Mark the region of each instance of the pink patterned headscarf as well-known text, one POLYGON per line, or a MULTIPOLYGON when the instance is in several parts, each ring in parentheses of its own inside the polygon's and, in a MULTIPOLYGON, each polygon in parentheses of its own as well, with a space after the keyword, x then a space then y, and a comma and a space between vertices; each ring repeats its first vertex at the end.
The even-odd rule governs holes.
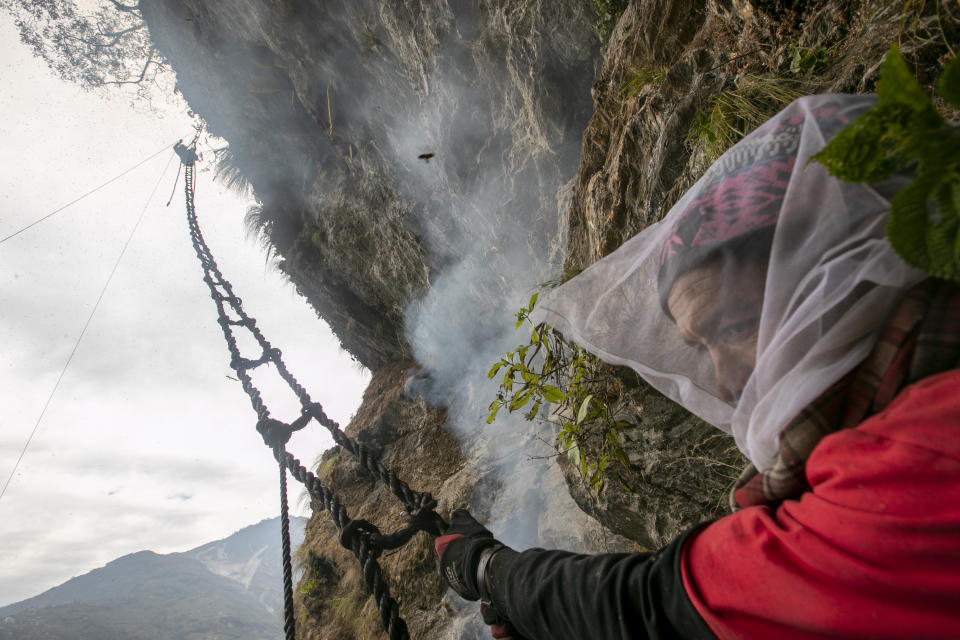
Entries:
POLYGON ((679 217, 661 251, 658 282, 661 306, 670 317, 667 300, 676 279, 693 269, 715 259, 724 258, 766 260, 769 254, 772 237, 796 160, 794 156, 763 158, 748 167, 739 166, 736 173, 723 175, 689 204, 679 217))

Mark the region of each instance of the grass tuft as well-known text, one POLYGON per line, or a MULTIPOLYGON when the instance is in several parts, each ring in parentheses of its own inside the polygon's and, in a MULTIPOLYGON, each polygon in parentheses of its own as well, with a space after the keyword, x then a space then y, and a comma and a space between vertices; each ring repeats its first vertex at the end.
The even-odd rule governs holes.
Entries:
POLYGON ((794 100, 808 93, 807 83, 775 74, 744 75, 734 88, 722 92, 713 98, 708 108, 699 112, 686 141, 690 148, 703 147, 708 160, 711 164, 725 151, 794 100))
POLYGON ((629 75, 628 79, 623 85, 620 92, 624 99, 628 100, 638 95, 644 87, 650 84, 659 84, 663 79, 666 72, 662 69, 652 69, 649 67, 641 67, 629 75))

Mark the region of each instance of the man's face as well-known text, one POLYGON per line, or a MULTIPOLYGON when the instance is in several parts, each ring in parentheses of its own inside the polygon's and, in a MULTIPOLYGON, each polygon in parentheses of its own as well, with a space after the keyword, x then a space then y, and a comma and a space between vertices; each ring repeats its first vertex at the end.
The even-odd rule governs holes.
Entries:
POLYGON ((759 322, 761 313, 767 265, 763 262, 747 261, 736 264, 730 261, 712 263, 688 272, 676 280, 668 298, 668 306, 684 339, 697 346, 708 351, 715 369, 717 395, 726 402, 735 404, 755 366, 759 322))

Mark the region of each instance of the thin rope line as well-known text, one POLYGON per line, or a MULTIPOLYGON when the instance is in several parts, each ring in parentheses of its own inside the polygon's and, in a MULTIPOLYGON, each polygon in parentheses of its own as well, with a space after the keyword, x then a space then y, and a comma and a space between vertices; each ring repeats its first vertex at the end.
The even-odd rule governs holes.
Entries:
POLYGON ((52 212, 38 219, 17 231, 7 236, 0 240, 0 244, 16 236, 30 228, 49 218, 85 198, 89 196, 124 176, 169 149, 172 145, 167 145, 149 157, 126 170, 125 171, 90 191, 82 195, 52 212))
POLYGON ((89 327, 96 312, 118 268, 120 263, 136 232, 162 180, 168 169, 173 156, 171 156, 149 196, 116 261, 97 299, 75 344, 64 365, 54 386, 49 395, 41 413, 31 432, 0 493, 1 500, 12 480, 47 411, 56 392, 89 327))

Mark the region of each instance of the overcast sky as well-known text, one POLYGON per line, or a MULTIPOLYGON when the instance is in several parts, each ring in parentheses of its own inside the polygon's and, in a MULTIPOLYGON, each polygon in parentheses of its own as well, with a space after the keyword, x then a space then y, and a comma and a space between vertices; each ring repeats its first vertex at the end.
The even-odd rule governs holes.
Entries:
MULTIPOLYGON (((164 553, 189 549, 278 513, 277 467, 254 427, 256 417, 238 383, 230 379, 229 356, 187 232, 181 180, 171 206, 167 207, 178 164, 166 151, 123 178, 0 246, 0 484, 7 480, 142 209, 147 211, 0 505, 0 606, 22 600, 125 554, 146 549, 164 553)), ((131 108, 126 97, 106 100, 59 81, 21 45, 10 16, 0 11, 0 138, 4 143, 0 158, 0 239, 12 233, 191 133, 192 120, 171 107, 162 116, 142 106, 131 108)), ((198 174, 197 209, 205 235, 223 271, 274 346, 281 348, 290 369, 333 418, 345 424, 357 407, 369 374, 351 361, 324 324, 273 267, 265 266, 264 251, 246 236, 242 217, 248 202, 222 189, 207 172, 198 174)), ((308 465, 332 442, 315 422, 310 432, 296 435, 289 448, 308 465)), ((295 417, 298 403, 268 376, 257 376, 275 417, 295 417)), ((293 481, 290 500, 296 504, 301 488, 293 481)))

